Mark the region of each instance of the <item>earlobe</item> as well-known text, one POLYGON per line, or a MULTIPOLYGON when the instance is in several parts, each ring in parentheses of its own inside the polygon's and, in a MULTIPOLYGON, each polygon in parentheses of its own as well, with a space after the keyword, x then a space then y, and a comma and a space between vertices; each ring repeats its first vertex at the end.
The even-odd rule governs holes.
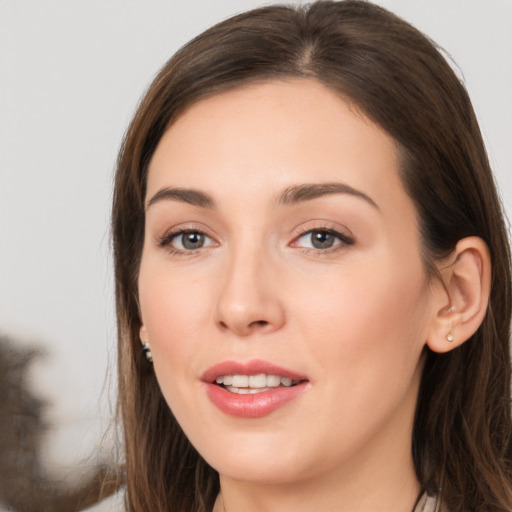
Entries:
POLYGON ((489 299, 491 276, 491 262, 487 245, 480 237, 468 237, 459 241, 454 250, 440 270, 444 292, 441 299, 435 306, 435 317, 427 341, 427 346, 432 350, 439 353, 447 352, 461 345, 475 333, 481 324, 485 316, 489 299))
POLYGON ((148 339, 148 335, 147 330, 144 325, 145 324, 142 324, 139 331, 139 336, 142 347, 142 352, 146 358, 149 363, 153 363, 153 358, 150 345, 148 339))
POLYGON ((148 342, 148 335, 147 330, 144 325, 145 324, 142 324, 139 331, 139 335, 140 339, 143 344, 148 342))

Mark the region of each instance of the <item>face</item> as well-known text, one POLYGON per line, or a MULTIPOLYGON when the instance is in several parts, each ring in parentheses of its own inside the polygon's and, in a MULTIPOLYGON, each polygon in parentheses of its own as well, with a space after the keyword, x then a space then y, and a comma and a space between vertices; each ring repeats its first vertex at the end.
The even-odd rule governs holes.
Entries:
POLYGON ((391 137, 328 88, 310 79, 245 86, 201 101, 192 106, 165 132, 150 163, 146 203, 146 231, 139 278, 142 340, 150 342, 156 375, 166 400, 193 446, 223 476, 256 481, 289 482, 352 470, 361 461, 396 456, 397 451, 410 452, 411 428, 421 369, 421 356, 433 314, 432 284, 428 282, 421 259, 417 220, 414 208, 399 179, 397 151, 391 137))

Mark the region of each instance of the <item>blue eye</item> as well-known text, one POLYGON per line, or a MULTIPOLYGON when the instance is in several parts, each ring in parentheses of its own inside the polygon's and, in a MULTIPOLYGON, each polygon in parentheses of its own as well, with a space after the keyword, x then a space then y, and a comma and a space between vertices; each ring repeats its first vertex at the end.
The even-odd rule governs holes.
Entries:
POLYGON ((184 230, 182 231, 176 232, 166 236, 161 240, 160 244, 163 246, 169 246, 174 250, 181 252, 193 251, 207 247, 213 243, 212 239, 200 231, 188 230, 184 230))
POLYGON ((331 229, 319 229, 315 230, 311 230, 298 237, 294 245, 306 248, 318 250, 327 250, 335 248, 342 245, 346 246, 354 244, 354 240, 343 234, 331 229))

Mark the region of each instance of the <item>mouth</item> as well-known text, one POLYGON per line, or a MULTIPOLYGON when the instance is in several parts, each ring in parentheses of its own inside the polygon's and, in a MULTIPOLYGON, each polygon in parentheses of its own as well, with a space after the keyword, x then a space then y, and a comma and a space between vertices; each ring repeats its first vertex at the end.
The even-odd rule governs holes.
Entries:
POLYGON ((272 374, 258 373, 260 374, 244 375, 239 374, 218 376, 213 383, 232 393, 243 394, 256 394, 266 392, 278 388, 283 387, 287 388, 295 386, 301 383, 301 380, 295 380, 291 378, 272 374))
POLYGON ((210 401, 224 413, 233 416, 248 418, 258 418, 266 416, 302 395, 309 387, 309 379, 302 375, 264 361, 255 360, 245 363, 230 361, 218 364, 206 371, 202 378, 206 386, 206 391, 210 401))

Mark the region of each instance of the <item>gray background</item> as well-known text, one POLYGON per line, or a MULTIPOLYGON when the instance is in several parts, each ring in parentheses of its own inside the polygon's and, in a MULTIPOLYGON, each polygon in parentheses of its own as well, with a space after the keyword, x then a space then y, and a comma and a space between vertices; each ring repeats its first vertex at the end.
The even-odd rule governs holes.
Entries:
MULTIPOLYGON (((231 14, 263 4, 256 0, 0 0, 0 333, 16 337, 20 344, 44 347, 47 355, 32 367, 30 376, 34 393, 53 402, 46 412, 52 428, 45 439, 45 461, 51 473, 75 479, 96 460, 97 448, 111 417, 110 403, 115 394, 115 334, 109 240, 109 208, 113 167, 121 137, 140 97, 152 76, 178 47, 211 24, 231 14)), ((377 2, 406 18, 446 48, 460 67, 477 112, 508 213, 512 207, 512 94, 512 0, 381 0, 377 2)))

